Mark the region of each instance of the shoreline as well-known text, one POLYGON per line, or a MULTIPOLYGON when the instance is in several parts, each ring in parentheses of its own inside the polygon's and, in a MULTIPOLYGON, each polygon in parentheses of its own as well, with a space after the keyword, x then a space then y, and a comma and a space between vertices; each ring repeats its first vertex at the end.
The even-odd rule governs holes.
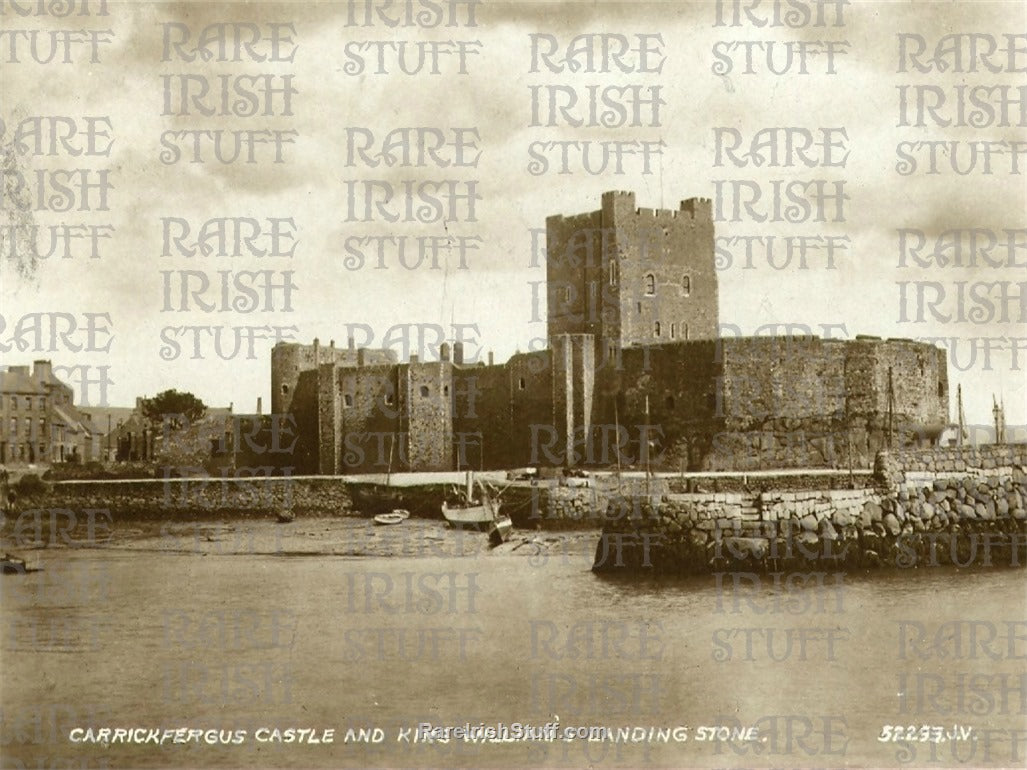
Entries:
POLYGON ((118 522, 98 522, 90 535, 86 526, 70 530, 47 526, 41 530, 2 533, 0 543, 5 551, 34 556, 46 551, 93 550, 116 552, 147 552, 210 555, 303 557, 307 556, 381 558, 409 557, 444 558, 483 555, 530 557, 544 554, 569 555, 591 562, 602 530, 596 527, 557 531, 515 529, 506 543, 490 549, 487 533, 449 528, 443 520, 411 518, 397 525, 376 525, 372 519, 359 516, 306 516, 282 524, 264 514, 257 517, 214 516, 158 521, 146 518, 119 517, 118 522))

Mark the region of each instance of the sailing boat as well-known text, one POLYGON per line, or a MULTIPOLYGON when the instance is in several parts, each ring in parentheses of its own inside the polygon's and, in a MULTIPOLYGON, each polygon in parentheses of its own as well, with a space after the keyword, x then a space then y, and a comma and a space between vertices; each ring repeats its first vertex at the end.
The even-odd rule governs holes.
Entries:
POLYGON ((452 527, 476 529, 480 531, 488 531, 491 543, 497 544, 505 541, 512 529, 512 521, 508 516, 499 514, 500 502, 490 495, 489 491, 481 482, 477 483, 480 499, 474 497, 474 481, 472 471, 467 471, 466 476, 466 485, 463 502, 452 505, 444 500, 441 507, 443 515, 452 527))

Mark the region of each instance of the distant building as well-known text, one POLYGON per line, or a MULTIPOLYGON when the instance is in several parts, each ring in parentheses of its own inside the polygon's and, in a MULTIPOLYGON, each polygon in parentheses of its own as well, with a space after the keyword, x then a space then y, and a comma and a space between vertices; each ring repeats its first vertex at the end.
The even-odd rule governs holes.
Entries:
POLYGON ((152 462, 174 464, 183 464, 208 459, 215 451, 211 443, 223 443, 226 423, 232 416, 232 407, 209 407, 203 417, 195 422, 167 432, 162 424, 153 424, 143 411, 143 397, 137 397, 135 407, 82 407, 81 411, 88 414, 100 434, 98 457, 104 457, 110 462, 152 462))
POLYGON ((948 420, 947 358, 943 349, 907 340, 858 337, 852 341, 793 337, 718 338, 719 301, 710 200, 686 199, 676 211, 636 208, 632 192, 607 192, 596 212, 547 218, 548 350, 513 356, 505 365, 466 360, 461 344, 442 345, 435 360, 399 362, 392 351, 279 342, 271 352, 272 412, 293 416, 299 436, 292 462, 297 471, 326 474, 551 465, 623 466, 698 470, 867 466, 880 448, 936 443, 948 420))
POLYGON ((101 433, 87 415, 74 406, 73 389, 54 375, 50 360, 36 360, 31 369, 27 366, 10 366, 4 371, 0 371, 0 462, 8 465, 21 464, 72 462, 88 462, 100 457, 101 433))

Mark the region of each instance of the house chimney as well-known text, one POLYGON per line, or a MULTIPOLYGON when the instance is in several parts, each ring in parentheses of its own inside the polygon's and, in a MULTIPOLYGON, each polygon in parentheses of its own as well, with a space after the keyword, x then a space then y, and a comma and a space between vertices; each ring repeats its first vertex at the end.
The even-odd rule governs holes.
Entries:
POLYGON ((350 336, 347 341, 347 345, 349 350, 352 351, 355 349, 355 341, 354 337, 350 336))
POLYGON ((458 341, 453 344, 453 363, 461 366, 464 362, 464 358, 463 355, 464 351, 462 342, 458 341))
POLYGON ((409 364, 415 364, 419 363, 419 356, 416 354, 410 354, 409 359, 409 364))
POLYGON ((48 381, 52 378, 52 365, 50 360, 38 360, 33 362, 33 372, 35 380, 40 383, 48 381))
POLYGON ((488 365, 493 367, 494 363, 494 355, 492 351, 488 351, 488 365))
POLYGON ((258 395, 256 405, 256 412, 257 416, 262 415, 262 397, 258 395))
POLYGON ((365 364, 365 356, 366 350, 362 347, 357 350, 357 366, 362 368, 365 364))
POLYGON ((320 348, 319 339, 315 337, 313 341, 313 350, 314 364, 315 368, 320 366, 320 348))
POLYGON ((444 342, 440 346, 440 361, 444 362, 448 362, 450 359, 450 347, 448 343, 444 342))

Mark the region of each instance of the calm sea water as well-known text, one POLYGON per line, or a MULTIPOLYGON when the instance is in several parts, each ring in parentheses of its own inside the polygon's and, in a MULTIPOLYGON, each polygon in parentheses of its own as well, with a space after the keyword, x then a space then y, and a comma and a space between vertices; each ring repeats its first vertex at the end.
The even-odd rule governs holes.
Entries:
POLYGON ((728 577, 662 581, 599 578, 590 572, 591 547, 568 557, 477 556, 379 559, 185 554, 103 550, 42 551, 43 572, 3 579, 3 765, 13 767, 361 767, 602 766, 1023 766, 1027 747, 1025 572, 940 570, 795 580, 787 588, 728 577), (542 740, 523 742, 415 742, 417 725, 543 724, 558 721, 561 726, 639 727, 616 741, 542 740), (102 727, 140 730, 214 730, 246 732, 241 744, 209 745, 216 732, 182 742, 89 744, 72 741, 102 727), (945 728, 942 742, 880 742, 883 726, 945 728), (333 742, 290 744, 268 740, 290 728, 335 732, 333 742), (752 728, 751 740, 707 740, 718 726, 752 728))

